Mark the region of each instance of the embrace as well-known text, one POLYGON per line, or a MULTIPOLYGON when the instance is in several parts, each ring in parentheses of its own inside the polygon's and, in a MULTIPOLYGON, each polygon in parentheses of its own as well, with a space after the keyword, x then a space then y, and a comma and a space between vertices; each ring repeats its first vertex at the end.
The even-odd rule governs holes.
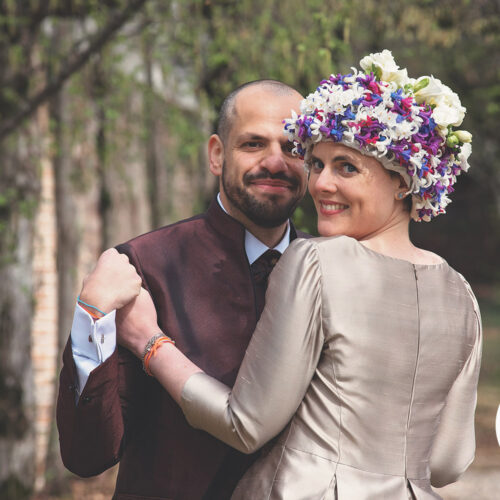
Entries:
POLYGON ((434 77, 410 78, 387 50, 365 57, 351 74, 332 75, 306 98, 284 83, 268 79, 244 84, 226 98, 220 111, 217 132, 208 141, 209 169, 219 180, 219 193, 205 213, 153 231, 103 253, 84 283, 76 306, 72 330, 63 358, 57 413, 62 458, 67 468, 84 477, 98 474, 120 462, 114 499, 215 500, 314 500, 440 499, 434 488, 456 481, 472 462, 475 453, 474 416, 482 343, 479 307, 467 282, 442 257, 413 245, 409 236, 410 220, 427 222, 444 213, 457 176, 468 169, 471 135, 457 128, 466 114, 457 95, 434 77), (289 219, 307 189, 315 203, 319 239, 297 231, 289 219))

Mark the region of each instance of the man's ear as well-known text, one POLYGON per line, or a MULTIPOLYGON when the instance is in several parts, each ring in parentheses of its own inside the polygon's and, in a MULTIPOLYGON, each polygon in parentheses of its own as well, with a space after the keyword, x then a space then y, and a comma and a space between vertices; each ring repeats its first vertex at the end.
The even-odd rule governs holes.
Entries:
POLYGON ((216 133, 210 136, 208 143, 208 151, 209 167, 212 174, 216 176, 221 176, 222 172, 222 168, 224 160, 224 147, 221 138, 216 133))

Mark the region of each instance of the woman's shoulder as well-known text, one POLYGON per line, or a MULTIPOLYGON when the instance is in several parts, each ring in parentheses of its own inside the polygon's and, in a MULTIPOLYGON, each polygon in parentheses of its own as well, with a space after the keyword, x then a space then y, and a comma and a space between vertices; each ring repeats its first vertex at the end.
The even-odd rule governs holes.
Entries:
POLYGON ((298 238, 291 243, 286 253, 289 253, 289 258, 293 258, 292 255, 297 259, 312 259, 318 262, 324 261, 325 259, 330 260, 337 261, 337 257, 345 257, 356 253, 356 246, 360 244, 351 237, 340 235, 341 236, 315 237, 306 239, 298 238))
POLYGON ((302 251, 313 251, 325 247, 329 247, 339 249, 346 249, 351 247, 357 242, 353 238, 342 235, 337 236, 332 236, 305 238, 296 238, 290 245, 291 248, 299 249, 302 251))

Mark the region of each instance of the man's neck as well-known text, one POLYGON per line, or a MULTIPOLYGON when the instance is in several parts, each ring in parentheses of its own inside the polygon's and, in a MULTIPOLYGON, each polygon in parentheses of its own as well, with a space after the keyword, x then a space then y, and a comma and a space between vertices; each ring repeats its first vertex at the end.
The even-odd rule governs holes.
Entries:
POLYGON ((274 248, 283 238, 287 230, 288 226, 288 221, 276 228, 263 228, 254 224, 245 224, 241 221, 244 224, 246 229, 259 240, 263 243, 270 248, 274 248))
POLYGON ((223 200, 219 192, 218 201, 223 209, 227 213, 242 224, 245 228, 249 232, 268 247, 273 248, 282 240, 288 228, 288 220, 279 226, 271 228, 265 228, 254 223, 242 212, 231 205, 227 200, 223 200))

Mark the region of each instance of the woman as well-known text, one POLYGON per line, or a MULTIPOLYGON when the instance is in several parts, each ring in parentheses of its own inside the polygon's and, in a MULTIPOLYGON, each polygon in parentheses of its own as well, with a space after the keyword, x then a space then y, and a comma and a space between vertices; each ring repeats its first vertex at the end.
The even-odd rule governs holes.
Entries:
MULTIPOLYGON (((309 189, 318 212, 318 229, 323 238, 295 241, 280 260, 271 276, 265 307, 232 390, 202 372, 160 334, 145 347, 128 342, 126 346, 142 358, 147 371, 158 379, 180 404, 189 422, 244 452, 254 451, 279 434, 240 482, 232 497, 236 499, 374 499, 441 498, 431 489, 455 481, 474 457, 474 411, 480 358, 481 330, 478 307, 469 286, 440 256, 413 246, 408 233, 409 218, 427 221, 443 212, 457 175, 468 167, 470 133, 450 131, 461 123, 465 112, 455 94, 432 77, 411 80, 397 67, 388 50, 362 59, 361 66, 368 74, 337 75, 324 82, 302 103, 301 114, 286 121, 285 130, 310 168, 309 189)), ((150 301, 144 291, 137 300, 150 301)))

